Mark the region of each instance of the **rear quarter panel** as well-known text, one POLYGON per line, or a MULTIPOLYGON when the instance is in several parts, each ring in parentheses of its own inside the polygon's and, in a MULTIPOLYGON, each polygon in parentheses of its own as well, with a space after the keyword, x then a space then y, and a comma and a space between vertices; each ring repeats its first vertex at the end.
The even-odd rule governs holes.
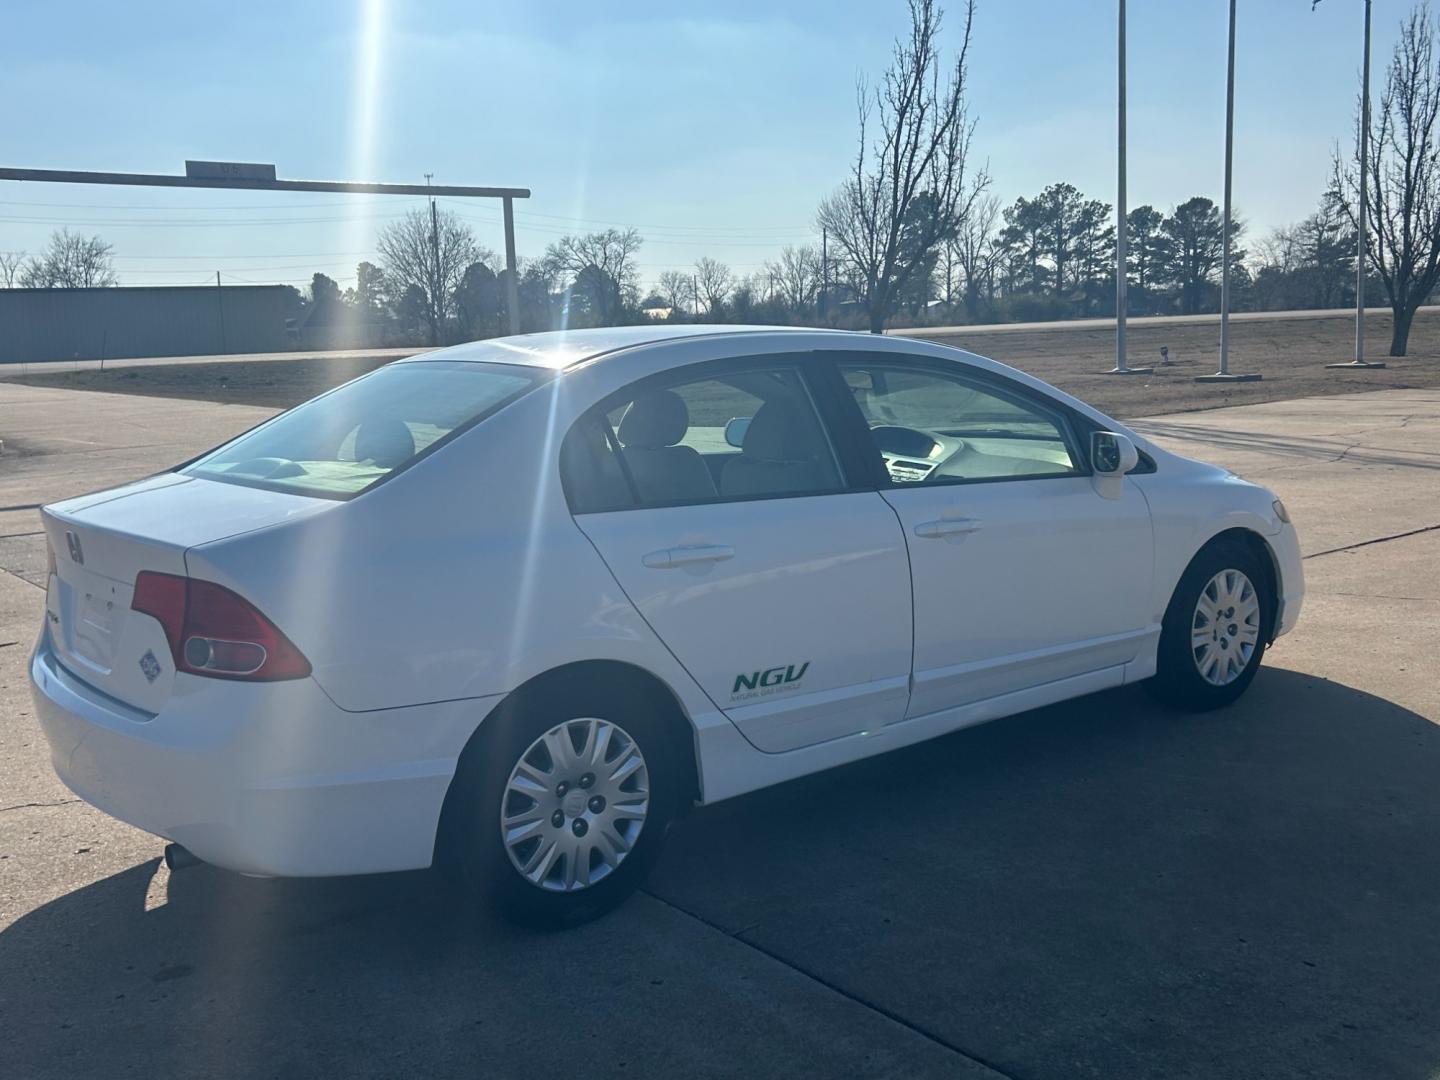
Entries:
POLYGON ((707 701, 634 610, 568 512, 555 466, 559 440, 568 428, 569 396, 544 386, 431 455, 412 469, 319 517, 193 548, 187 554, 189 573, 225 584, 255 602, 310 659, 316 681, 342 709, 360 711, 502 694, 546 670, 576 660, 609 659, 639 665, 671 685, 688 709, 707 710, 707 701))

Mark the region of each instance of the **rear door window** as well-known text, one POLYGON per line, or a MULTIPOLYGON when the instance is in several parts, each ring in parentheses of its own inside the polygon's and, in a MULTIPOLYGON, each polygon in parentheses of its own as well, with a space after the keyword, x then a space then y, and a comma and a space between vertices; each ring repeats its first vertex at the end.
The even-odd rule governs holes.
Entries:
POLYGON ((795 366, 753 366, 729 370, 710 377, 647 382, 636 392, 619 394, 575 424, 561 450, 562 481, 573 513, 587 513, 621 509, 822 494, 843 490, 846 483, 802 376, 795 366))
POLYGON ((399 471, 535 386, 546 373, 522 366, 458 361, 414 361, 389 365, 293 409, 180 469, 184 474, 233 483, 332 498, 346 498, 359 493, 399 471))

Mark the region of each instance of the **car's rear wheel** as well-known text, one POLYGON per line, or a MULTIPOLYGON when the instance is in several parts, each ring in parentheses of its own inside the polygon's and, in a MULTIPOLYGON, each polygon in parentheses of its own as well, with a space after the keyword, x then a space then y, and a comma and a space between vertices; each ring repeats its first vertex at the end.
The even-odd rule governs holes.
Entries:
POLYGON ((611 910, 636 889, 653 865, 678 805, 679 776, 670 728, 642 696, 606 691, 583 704, 551 695, 529 696, 486 720, 475 743, 463 756, 446 818, 448 853, 470 895, 512 919, 533 926, 556 928, 577 925, 611 910))
POLYGON ((1255 554, 1243 544, 1224 540, 1202 551, 1192 562, 1178 584, 1163 620, 1156 675, 1146 687, 1167 704, 1195 711, 1214 709, 1232 703, 1246 690, 1256 674, 1266 648, 1274 606, 1267 575, 1255 554))

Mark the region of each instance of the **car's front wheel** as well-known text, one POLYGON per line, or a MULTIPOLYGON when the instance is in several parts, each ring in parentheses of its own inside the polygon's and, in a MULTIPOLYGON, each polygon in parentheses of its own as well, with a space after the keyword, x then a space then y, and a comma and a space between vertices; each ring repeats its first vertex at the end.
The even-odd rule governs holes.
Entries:
POLYGON ((1211 545, 1195 557, 1178 584, 1163 620, 1156 676, 1146 684, 1156 697, 1176 707, 1198 711, 1213 709, 1232 703, 1246 690, 1258 670, 1266 647, 1274 606, 1267 574, 1254 553, 1244 544, 1226 541, 1211 545))
POLYGON ((512 919, 533 926, 556 928, 580 924, 614 908, 636 889, 654 863, 678 805, 679 786, 670 730, 642 696, 609 692, 595 695, 584 705, 561 698, 522 701, 486 720, 477 742, 462 759, 446 820, 450 856, 468 893, 512 919))

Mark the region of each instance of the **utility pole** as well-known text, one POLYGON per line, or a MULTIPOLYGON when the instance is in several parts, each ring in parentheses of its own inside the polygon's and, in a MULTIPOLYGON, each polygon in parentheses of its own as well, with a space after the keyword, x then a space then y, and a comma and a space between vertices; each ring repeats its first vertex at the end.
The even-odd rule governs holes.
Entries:
MULTIPOLYGON (((435 319, 435 328, 436 340, 432 343, 438 345, 439 324, 443 311, 443 302, 440 295, 441 285, 440 255, 438 233, 438 214, 435 200, 433 194, 430 198, 430 210, 432 226, 431 244, 432 248, 431 286, 431 295, 430 300, 435 319)), ((427 187, 430 186, 433 174, 426 172, 427 187)))
POLYGON ((1367 168, 1369 153, 1370 116, 1371 0, 1364 0, 1364 19, 1362 77, 1362 109, 1359 150, 1359 206, 1357 239, 1355 353, 1352 362, 1326 364, 1329 369, 1383 369, 1387 365, 1382 361, 1367 362, 1365 358, 1365 288, 1368 247, 1367 236, 1368 177, 1367 168))
POLYGON ((819 311, 822 321, 826 321, 828 317, 828 231, 827 227, 822 227, 822 279, 820 296, 819 311))
POLYGON ((1220 346, 1219 370, 1216 374, 1196 376, 1195 382, 1260 381, 1260 374, 1230 374, 1228 360, 1232 233, 1232 186, 1236 0, 1229 0, 1229 17, 1224 170, 1222 234, 1222 264, 1220 346))
POLYGON ((217 304, 222 353, 228 353, 228 346, 224 310, 223 292, 221 278, 221 272, 217 270, 215 275, 217 292, 217 304))
POLYGON ((518 289, 518 273, 514 229, 513 200, 506 196, 503 200, 503 212, 506 267, 506 296, 508 311, 508 328, 511 335, 520 334, 520 319, 518 289))
POLYGON ((698 276, 692 273, 692 292, 695 302, 695 315, 698 322, 700 315, 700 294, 698 288, 698 276))
POLYGON ((1117 187, 1116 210, 1116 364, 1106 373, 1115 375, 1152 374, 1153 367, 1130 368, 1127 364, 1127 316, 1128 312, 1127 281, 1127 113, 1126 0, 1118 0, 1117 71, 1117 187))

